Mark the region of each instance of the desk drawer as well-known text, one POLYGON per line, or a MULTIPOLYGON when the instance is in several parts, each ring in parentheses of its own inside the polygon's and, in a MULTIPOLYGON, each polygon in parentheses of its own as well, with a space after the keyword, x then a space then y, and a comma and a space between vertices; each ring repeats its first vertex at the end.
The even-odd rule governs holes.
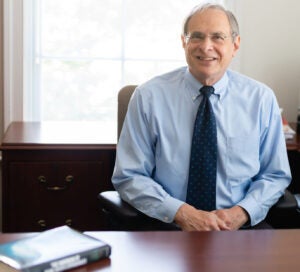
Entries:
POLYGON ((99 192, 107 189, 107 184, 100 181, 102 176, 106 176, 105 163, 102 161, 56 161, 43 162, 11 162, 9 165, 9 180, 14 181, 6 185, 4 220, 3 230, 11 232, 39 231, 57 226, 66 224, 78 229, 87 230, 98 230, 104 227, 99 215, 97 197, 99 192))

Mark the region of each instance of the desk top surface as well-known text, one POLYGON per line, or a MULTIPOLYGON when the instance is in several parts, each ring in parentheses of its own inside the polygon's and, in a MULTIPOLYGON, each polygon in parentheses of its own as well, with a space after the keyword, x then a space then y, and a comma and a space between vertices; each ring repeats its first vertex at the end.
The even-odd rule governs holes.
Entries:
MULTIPOLYGON (((300 134, 296 133, 292 138, 286 139, 286 140, 287 149, 290 151, 294 150, 296 151, 300 151, 300 134)), ((295 123, 291 123, 289 124, 294 131, 297 131, 297 124, 295 123)))
POLYGON ((12 122, 8 128, 2 140, 1 150, 12 149, 24 149, 29 148, 33 149, 45 146, 49 147, 53 146, 57 148, 60 146, 68 146, 72 148, 80 146, 88 147, 89 146, 97 147, 101 146, 101 148, 106 145, 115 148, 117 134, 116 129, 112 128, 113 125, 97 122, 12 122))
MULTIPOLYGON (((227 232, 196 232, 190 233, 177 231, 157 232, 86 232, 90 235, 99 238, 108 243, 112 246, 112 253, 111 257, 70 271, 75 272, 88 272, 92 271, 111 272, 154 272, 199 272, 224 272, 228 271, 233 272, 261 272, 259 271, 268 272, 300 272, 300 266, 299 254, 300 250, 300 229, 298 230, 251 230, 227 232)), ((24 237, 31 234, 0 234, 0 243, 15 239, 24 237)))

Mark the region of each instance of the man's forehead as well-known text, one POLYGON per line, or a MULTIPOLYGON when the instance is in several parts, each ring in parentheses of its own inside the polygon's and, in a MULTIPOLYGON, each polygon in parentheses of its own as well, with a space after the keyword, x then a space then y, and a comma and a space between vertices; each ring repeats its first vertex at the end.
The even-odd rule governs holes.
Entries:
POLYGON ((188 25, 188 30, 191 31, 205 31, 205 28, 211 28, 208 30, 215 32, 222 32, 230 30, 230 26, 228 18, 225 12, 221 10, 215 9, 204 9, 206 10, 199 11, 194 14, 190 19, 188 25))

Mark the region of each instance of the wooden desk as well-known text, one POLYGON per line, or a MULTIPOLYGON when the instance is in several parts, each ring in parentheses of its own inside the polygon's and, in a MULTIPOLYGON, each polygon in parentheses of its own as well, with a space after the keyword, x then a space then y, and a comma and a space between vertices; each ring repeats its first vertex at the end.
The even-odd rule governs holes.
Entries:
MULTIPOLYGON (((300 134, 296 134, 292 139, 288 139, 286 140, 287 148, 289 151, 294 150, 300 151, 300 134)), ((292 123, 294 124, 291 124, 291 126, 296 132, 296 124, 292 123)))
MULTIPOLYGON (((300 266, 299 256, 300 248, 300 230, 250 230, 246 231, 224 232, 193 232, 193 233, 181 232, 86 232, 105 241, 112 246, 112 254, 110 259, 107 259, 75 269, 69 271, 74 272, 92 272, 90 271, 112 272, 219 272, 300 272, 300 266)), ((0 243, 25 236, 30 234, 0 234, 0 243)))
POLYGON ((66 224, 83 231, 90 230, 106 230, 106 223, 99 209, 97 196, 101 191, 112 190, 112 185, 110 180, 114 165, 116 136, 107 135, 107 127, 94 123, 62 123, 14 122, 9 127, 4 136, 1 147, 2 153, 2 182, 3 232, 30 232, 43 230, 66 224))
MULTIPOLYGON (((291 139, 286 140, 288 154, 292 175, 292 181, 289 187, 289 190, 293 193, 300 193, 300 166, 299 168, 300 162, 300 134, 297 134, 291 139)), ((296 131, 296 124, 291 124, 292 128, 296 131)))

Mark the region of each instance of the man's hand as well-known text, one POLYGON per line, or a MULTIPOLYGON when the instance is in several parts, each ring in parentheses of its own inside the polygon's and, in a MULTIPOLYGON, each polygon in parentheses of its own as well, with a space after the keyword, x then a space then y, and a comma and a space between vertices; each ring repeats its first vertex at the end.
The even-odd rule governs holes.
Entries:
POLYGON ((201 231, 224 230, 237 230, 246 223, 249 219, 248 213, 244 209, 239 206, 235 206, 229 209, 216 210, 211 212, 208 212, 196 209, 192 206, 187 204, 183 204, 178 210, 175 216, 175 222, 181 227, 183 231, 201 231))
POLYGON ((225 222, 226 226, 228 226, 230 230, 236 230, 243 226, 249 219, 249 215, 248 214, 242 207, 238 206, 235 206, 229 209, 225 209, 217 210, 213 211, 219 218, 225 222))
MULTIPOLYGON (((179 225, 183 231, 201 231, 224 230, 230 230, 226 223, 222 218, 218 216, 216 212, 208 212, 196 209, 192 206, 187 204, 183 204, 178 210, 175 216, 175 223, 179 225)), ((224 218, 228 218, 225 215, 224 213, 224 218)))

